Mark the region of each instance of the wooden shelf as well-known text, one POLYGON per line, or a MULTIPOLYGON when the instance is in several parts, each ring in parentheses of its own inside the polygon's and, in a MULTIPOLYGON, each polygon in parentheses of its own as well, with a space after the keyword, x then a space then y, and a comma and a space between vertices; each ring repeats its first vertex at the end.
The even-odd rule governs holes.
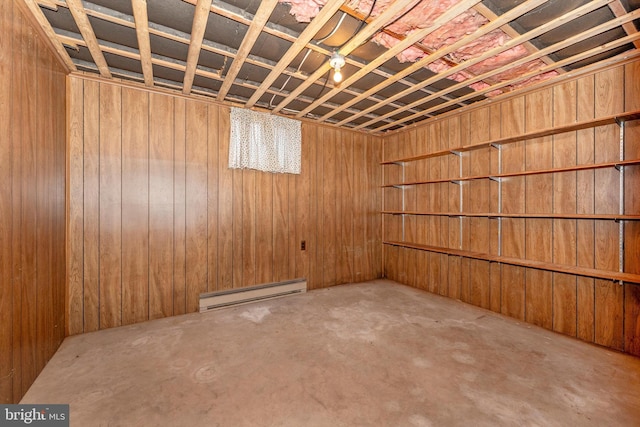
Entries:
POLYGON ((568 172, 575 171, 600 169, 613 167, 618 168, 626 166, 640 165, 640 159, 594 164, 578 165, 569 167, 561 168, 538 170, 499 174, 474 176, 454 178, 420 181, 414 181, 382 185, 383 188, 403 188, 409 186, 450 182, 457 184, 461 182, 485 179, 500 180, 513 177, 568 172))
POLYGON ((435 216, 458 217, 506 218, 560 219, 575 219, 596 220, 635 221, 640 220, 640 215, 604 214, 559 214, 537 213, 516 214, 500 213, 484 213, 450 212, 432 212, 410 211, 402 211, 386 210, 381 212, 382 214, 397 215, 422 216, 435 216))
POLYGON ((406 242, 390 241, 384 241, 383 243, 389 245, 439 253, 466 258, 475 259, 504 264, 538 269, 548 271, 570 274, 601 279, 612 280, 636 284, 640 284, 640 275, 635 274, 602 270, 574 266, 570 266, 537 261, 495 255, 484 253, 454 249, 426 245, 406 242))
POLYGON ((631 121, 640 119, 640 110, 603 117, 575 123, 563 126, 531 132, 515 136, 507 137, 485 142, 463 146, 446 150, 442 150, 426 154, 407 157, 381 162, 382 165, 391 164, 400 164, 451 154, 457 154, 462 152, 503 145, 515 142, 545 137, 568 132, 580 130, 613 124, 619 124, 627 121, 631 121))

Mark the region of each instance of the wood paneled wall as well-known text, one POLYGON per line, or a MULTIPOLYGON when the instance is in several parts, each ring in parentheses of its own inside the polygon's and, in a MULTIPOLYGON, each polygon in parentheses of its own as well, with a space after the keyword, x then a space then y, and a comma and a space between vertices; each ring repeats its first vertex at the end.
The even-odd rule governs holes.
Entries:
POLYGON ((305 277, 310 289, 377 278, 382 275, 380 210, 381 160, 381 138, 302 123, 302 174, 276 174, 228 169, 229 109, 216 104, 72 75, 68 80, 70 109, 68 245, 69 333, 74 334, 197 311, 200 293, 305 277), (307 250, 300 251, 303 239, 307 250))
MULTIPOLYGON (((613 162, 620 160, 619 128, 616 124, 503 145, 501 162, 498 149, 491 147, 463 152, 461 161, 456 155, 439 156, 399 165, 384 165, 384 183, 447 179, 452 181, 384 190, 384 209, 405 211, 525 214, 618 214, 620 206, 620 172, 613 167, 607 168, 511 177, 502 181, 483 179, 454 182, 454 178, 569 167, 583 164, 613 162)), ((640 285, 628 284, 461 257, 385 244, 384 255, 385 275, 397 281, 457 299, 590 342, 640 355, 640 285)), ((449 149, 623 112, 640 109, 640 62, 632 62, 463 112, 432 120, 419 127, 384 138, 384 158, 388 160, 449 149)), ((619 269, 619 223, 613 220, 589 219, 462 217, 430 215, 410 216, 384 215, 384 241, 401 241, 558 264, 614 271, 619 269)), ((624 272, 640 273, 640 222, 624 221, 624 272)), ((640 166, 627 166, 624 170, 624 215, 640 215, 640 166)), ((626 126, 625 159, 640 159, 640 123, 630 121, 626 126)))
POLYGON ((64 339, 65 310, 64 242, 65 220, 65 79, 64 70, 27 20, 16 2, 9 0, 0 5, 0 124, 0 403, 17 403, 64 339))

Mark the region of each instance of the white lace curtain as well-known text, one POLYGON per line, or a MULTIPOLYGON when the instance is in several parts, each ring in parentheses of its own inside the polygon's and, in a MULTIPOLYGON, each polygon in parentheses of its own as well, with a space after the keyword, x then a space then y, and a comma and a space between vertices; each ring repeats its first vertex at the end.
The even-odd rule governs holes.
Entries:
POLYGON ((232 107, 230 119, 231 125, 229 153, 229 168, 236 169, 242 169, 246 168, 269 172, 300 174, 301 164, 301 123, 295 120, 240 108, 232 107))

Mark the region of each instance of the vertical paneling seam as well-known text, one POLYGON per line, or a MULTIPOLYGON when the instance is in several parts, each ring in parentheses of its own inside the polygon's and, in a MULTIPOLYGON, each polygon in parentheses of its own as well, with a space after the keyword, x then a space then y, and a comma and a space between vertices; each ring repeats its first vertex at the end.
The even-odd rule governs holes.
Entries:
POLYGON ((151 320, 151 273, 152 275, 150 262, 151 260, 151 225, 150 216, 151 206, 150 208, 151 200, 151 176, 150 172, 151 166, 151 146, 150 142, 151 136, 150 132, 151 118, 151 95, 149 92, 145 92, 147 97, 147 129, 146 133, 147 139, 147 294, 147 311, 146 320, 151 320))

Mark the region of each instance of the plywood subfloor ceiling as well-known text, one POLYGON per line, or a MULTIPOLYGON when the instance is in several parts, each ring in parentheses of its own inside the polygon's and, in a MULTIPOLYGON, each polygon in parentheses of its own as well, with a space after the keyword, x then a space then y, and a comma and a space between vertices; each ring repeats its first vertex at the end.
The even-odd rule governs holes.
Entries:
POLYGON ((35 16, 71 72, 99 73, 103 78, 133 80, 152 86, 205 96, 234 105, 267 110, 284 115, 375 133, 398 129, 463 106, 558 78, 586 66, 638 53, 639 39, 640 0, 406 0, 352 1, 318 0, 217 1, 207 0, 22 0, 35 16), (346 56, 343 82, 334 84, 329 59, 334 50, 346 56))

